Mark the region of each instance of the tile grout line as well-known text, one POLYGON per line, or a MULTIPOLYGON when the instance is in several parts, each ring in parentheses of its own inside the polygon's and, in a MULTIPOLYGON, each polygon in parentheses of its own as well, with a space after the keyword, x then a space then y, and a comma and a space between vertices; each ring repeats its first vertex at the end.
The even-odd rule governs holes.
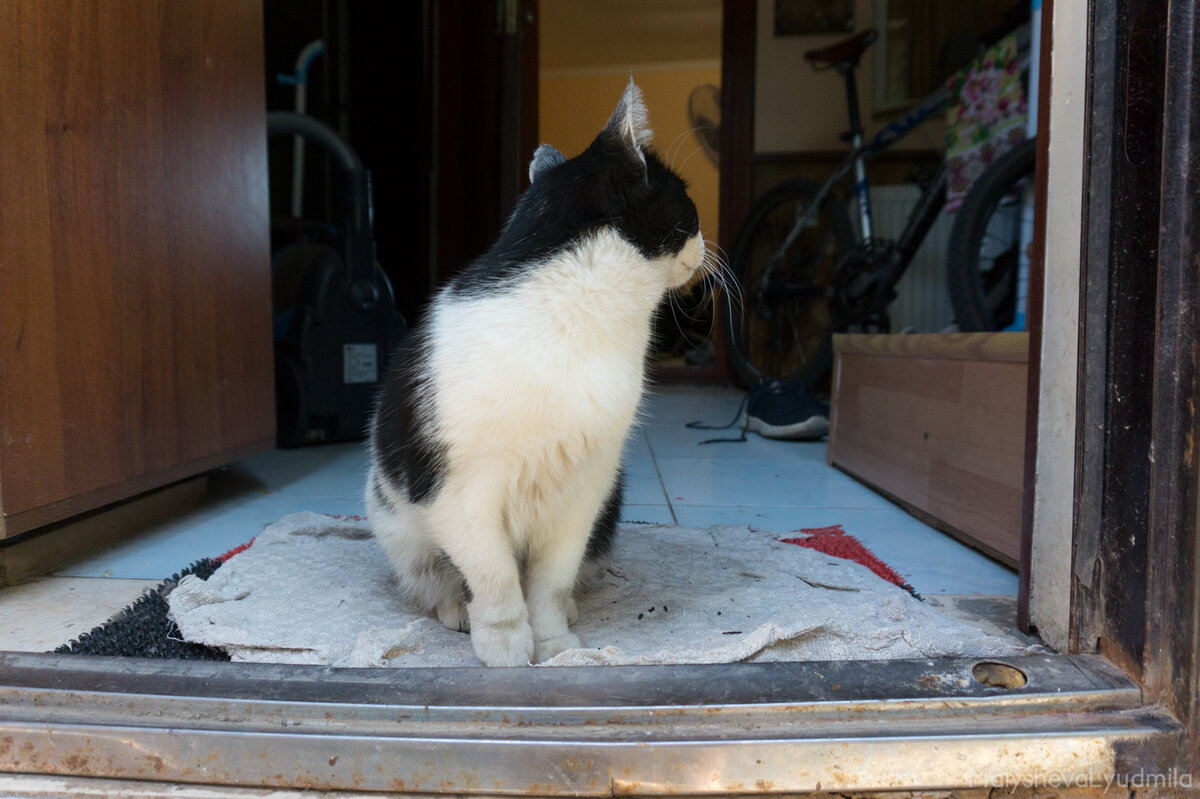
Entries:
POLYGON ((669 494, 666 488, 664 479, 659 468, 657 457, 651 444, 645 425, 642 425, 641 430, 658 479, 674 525, 678 526, 679 522, 669 494))

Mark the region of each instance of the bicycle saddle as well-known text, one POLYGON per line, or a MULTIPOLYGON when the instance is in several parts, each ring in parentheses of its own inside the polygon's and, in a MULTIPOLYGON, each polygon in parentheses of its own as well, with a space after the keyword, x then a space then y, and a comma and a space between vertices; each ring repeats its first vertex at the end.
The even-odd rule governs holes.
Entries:
POLYGON ((825 68, 840 65, 852 66, 856 65, 862 54, 877 39, 877 33, 875 29, 866 29, 845 40, 826 47, 811 50, 804 52, 804 58, 812 63, 814 67, 825 68))

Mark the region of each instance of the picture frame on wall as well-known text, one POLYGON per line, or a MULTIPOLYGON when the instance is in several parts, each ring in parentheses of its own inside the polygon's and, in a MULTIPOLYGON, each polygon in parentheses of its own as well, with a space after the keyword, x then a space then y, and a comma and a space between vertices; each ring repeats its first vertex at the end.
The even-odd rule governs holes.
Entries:
POLYGON ((854 0, 775 0, 774 29, 774 36, 794 36, 853 31, 854 22, 854 0))

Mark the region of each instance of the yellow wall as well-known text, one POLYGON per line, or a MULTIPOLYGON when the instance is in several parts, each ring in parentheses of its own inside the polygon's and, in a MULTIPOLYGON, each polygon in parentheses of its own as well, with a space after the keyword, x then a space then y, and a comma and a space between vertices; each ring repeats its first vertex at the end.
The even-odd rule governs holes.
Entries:
MULTIPOLYGON (((693 87, 705 83, 720 84, 720 66, 665 66, 633 71, 634 80, 643 91, 655 137, 654 148, 688 183, 690 194, 697 206, 703 235, 714 243, 718 237, 718 170, 701 151, 699 142, 690 130, 687 114, 687 99, 693 87)), ((539 138, 572 157, 587 147, 607 122, 629 79, 629 72, 588 72, 573 74, 568 72, 542 76, 539 81, 539 138)))

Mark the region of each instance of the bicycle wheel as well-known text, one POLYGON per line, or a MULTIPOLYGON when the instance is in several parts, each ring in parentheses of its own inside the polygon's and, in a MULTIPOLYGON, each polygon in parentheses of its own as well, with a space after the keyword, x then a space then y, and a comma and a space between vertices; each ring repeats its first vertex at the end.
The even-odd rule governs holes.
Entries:
POLYGON ((837 264, 854 245, 854 233, 844 209, 831 198, 827 198, 786 252, 779 252, 798 218, 811 206, 820 186, 810 181, 795 178, 775 186, 753 205, 732 246, 730 266, 740 286, 741 298, 721 294, 730 361, 739 380, 748 386, 761 377, 796 380, 809 386, 823 376, 832 361, 831 336, 837 323, 833 285, 837 264), (770 266, 777 253, 781 256, 770 266))
POLYGON ((1006 329, 1014 320, 1022 243, 1022 225, 1026 227, 1026 243, 1031 225, 1033 181, 1036 155, 1036 140, 1029 138, 988 166, 968 191, 953 223, 948 245, 948 288, 959 328, 963 331, 992 331, 1006 329))

